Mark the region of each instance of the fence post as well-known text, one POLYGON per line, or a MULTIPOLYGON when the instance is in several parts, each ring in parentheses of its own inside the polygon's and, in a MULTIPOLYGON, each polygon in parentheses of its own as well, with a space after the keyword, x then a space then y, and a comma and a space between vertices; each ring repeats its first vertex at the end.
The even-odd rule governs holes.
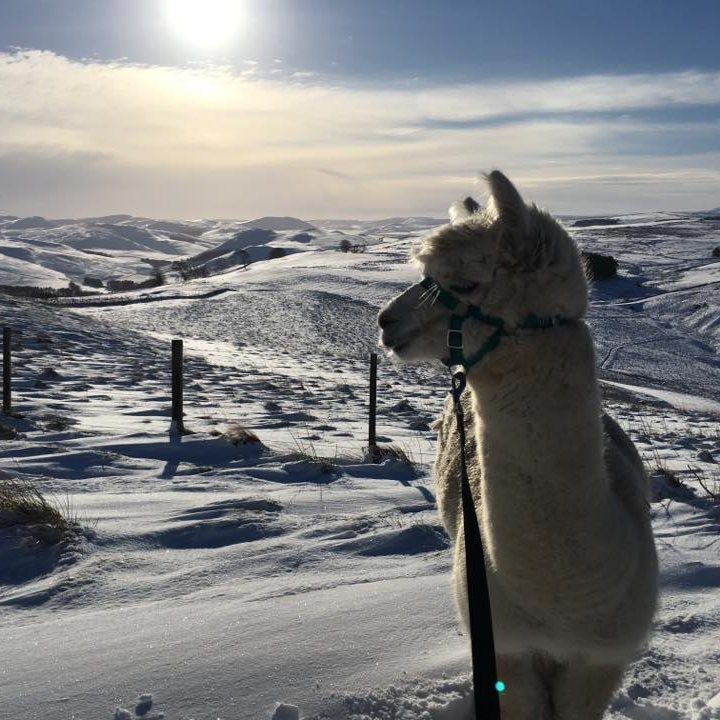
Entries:
POLYGON ((12 333, 11 328, 6 326, 3 329, 3 413, 8 416, 12 414, 11 387, 11 337, 12 333))
POLYGON ((175 423, 178 432, 182 433, 185 431, 183 419, 183 343, 182 339, 172 339, 172 419, 175 423))
POLYGON ((376 435, 376 413, 377 405, 376 401, 377 393, 377 353, 370 353, 370 372, 369 395, 369 415, 368 438, 368 453, 371 459, 375 461, 377 457, 378 453, 376 435))

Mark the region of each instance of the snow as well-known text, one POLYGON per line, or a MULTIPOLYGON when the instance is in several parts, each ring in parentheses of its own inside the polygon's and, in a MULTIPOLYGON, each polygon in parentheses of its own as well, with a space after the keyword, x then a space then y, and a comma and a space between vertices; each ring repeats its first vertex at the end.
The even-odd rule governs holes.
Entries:
MULTIPOLYGON (((61 504, 82 529, 77 535, 47 547, 32 529, 0 527, 0 700, 3 715, 16 720, 166 718, 170 720, 347 719, 461 720, 471 711, 468 648, 458 628, 450 589, 450 544, 437 518, 432 481, 435 436, 429 426, 442 406, 447 380, 436 366, 398 367, 380 356, 378 434, 409 457, 366 462, 368 353, 376 350, 377 309, 418 275, 405 261, 415 239, 438 221, 398 217, 376 222, 313 220, 307 228, 283 217, 250 222, 201 220, 174 222, 118 216, 65 221, 7 220, 0 226, 0 283, 64 285, 76 276, 139 276, 139 253, 166 263, 207 253, 216 259, 238 250, 246 232, 265 234, 242 247, 258 248, 253 264, 215 268, 209 277, 182 282, 171 273, 167 286, 126 294, 77 300, 69 308, 0 295, 0 317, 14 332, 14 402, 22 418, 1 417, 0 460, 0 479, 30 480, 61 504), (194 434, 173 432, 170 421, 169 339, 185 339, 185 424, 194 434), (337 252, 341 238, 368 246, 361 254, 337 252), (255 432, 260 442, 236 442, 239 426, 255 432), (272 246, 296 250, 279 259, 265 259, 272 246)), ((717 274, 720 262, 711 257, 720 224, 699 217, 661 214, 618 216, 619 225, 571 229, 583 246, 618 258, 621 278, 595 286, 590 313, 606 405, 633 437, 652 474, 652 515, 662 569, 660 606, 648 646, 639 651, 606 715, 613 720, 720 719, 720 519, 717 505, 702 488, 720 488, 720 403, 717 274)))
POLYGON ((604 383, 611 386, 624 389, 641 395, 645 395, 656 398, 680 410, 702 413, 708 413, 720 416, 720 402, 709 400, 703 397, 645 387, 641 387, 605 380, 604 383))
POLYGON ((112 278, 121 279, 144 280, 149 277, 152 269, 149 260, 166 261, 204 250, 208 245, 199 238, 190 236, 186 240, 147 229, 144 221, 138 219, 134 225, 132 218, 116 223, 69 220, 46 221, 42 218, 25 219, 0 226, 0 284, 63 287, 70 281, 82 283, 86 275, 104 280, 112 278))

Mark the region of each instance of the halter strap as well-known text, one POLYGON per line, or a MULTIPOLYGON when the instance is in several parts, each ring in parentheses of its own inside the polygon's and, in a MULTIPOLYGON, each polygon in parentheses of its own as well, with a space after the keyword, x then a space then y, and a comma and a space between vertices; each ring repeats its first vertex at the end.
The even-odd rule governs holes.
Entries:
MULTIPOLYGON (((479 306, 468 305, 443 288, 432 277, 424 276, 419 284, 434 294, 435 299, 451 311, 446 343, 449 351, 449 359, 445 364, 454 372, 453 367, 463 372, 476 364, 499 345, 503 336, 512 334, 505 329, 505 321, 501 317, 485 314, 479 306), (479 349, 468 357, 464 356, 464 347, 462 329, 463 323, 470 318, 480 321, 495 328, 495 330, 479 349)), ((521 329, 545 329, 570 323, 568 319, 557 316, 542 318, 531 312, 517 327, 521 329)))

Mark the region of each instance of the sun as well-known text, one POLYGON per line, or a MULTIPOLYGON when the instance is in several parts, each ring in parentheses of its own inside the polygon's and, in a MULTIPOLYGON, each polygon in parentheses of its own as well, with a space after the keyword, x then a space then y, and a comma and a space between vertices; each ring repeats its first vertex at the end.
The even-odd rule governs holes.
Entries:
POLYGON ((170 23, 174 30, 188 41, 204 47, 220 46, 230 41, 237 31, 242 19, 241 0, 166 0, 165 4, 170 23))

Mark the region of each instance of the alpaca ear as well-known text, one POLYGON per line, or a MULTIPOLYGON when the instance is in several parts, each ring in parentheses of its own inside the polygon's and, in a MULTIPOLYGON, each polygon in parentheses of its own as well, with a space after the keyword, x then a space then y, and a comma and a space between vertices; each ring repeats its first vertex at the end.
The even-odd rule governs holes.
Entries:
POLYGON ((480 206, 473 198, 468 196, 462 202, 458 201, 454 203, 449 209, 449 213, 451 221, 454 224, 462 222, 469 218, 480 210, 480 206))
POLYGON ((487 177, 491 193, 491 204, 502 226, 498 249, 500 262, 502 266, 528 271, 536 269, 541 264, 543 255, 543 237, 530 228, 528 209, 518 191, 508 178, 498 170, 493 170, 487 177))
POLYGON ((497 170, 493 170, 486 178, 490 187, 492 204, 498 217, 506 228, 513 232, 524 232, 526 223, 526 205, 516 188, 505 175, 497 170))
POLYGON ((469 214, 473 214, 478 213, 480 209, 480 205, 475 199, 468 195, 463 202, 465 208, 469 214))

